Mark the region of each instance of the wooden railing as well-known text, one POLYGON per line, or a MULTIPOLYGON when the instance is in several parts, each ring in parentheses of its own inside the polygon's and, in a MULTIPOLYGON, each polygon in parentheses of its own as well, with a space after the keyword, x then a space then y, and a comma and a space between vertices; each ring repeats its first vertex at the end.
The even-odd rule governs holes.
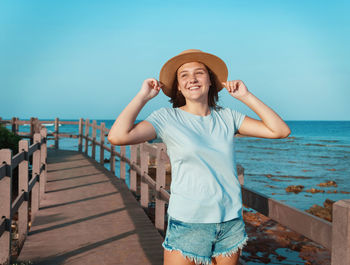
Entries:
MULTIPOLYGON (((113 145, 106 146, 105 137, 109 131, 102 122, 99 126, 96 121, 91 122, 87 119, 74 122, 60 121, 57 117, 55 121, 39 121, 33 117, 30 121, 23 121, 13 118, 14 119, 0 122, 5 123, 11 123, 13 131, 18 131, 18 125, 31 122, 31 127, 34 133, 36 127, 43 123, 55 123, 55 131, 47 136, 52 136, 55 141, 55 147, 59 148, 59 141, 60 137, 65 137, 78 138, 78 150, 88 155, 89 142, 91 142, 91 157, 96 160, 96 146, 100 146, 100 163, 104 165, 104 149, 110 153, 110 171, 115 174, 115 157, 120 157, 120 170, 119 174, 121 179, 125 180, 126 176, 126 163, 130 168, 130 189, 135 195, 140 197, 140 204, 147 213, 152 200, 151 196, 155 197, 155 225, 159 232, 163 235, 165 234, 165 227, 166 205, 169 201, 170 195, 166 186, 166 167, 170 163, 166 151, 166 147, 163 143, 154 144, 144 143, 130 146, 130 157, 126 157, 125 146, 120 146, 120 152, 116 151, 113 145), (59 124, 77 124, 79 128, 78 135, 70 134, 61 134, 59 131, 59 124), (156 173, 153 179, 149 173, 149 168, 150 157, 155 159, 154 167, 156 173), (100 133, 100 140, 96 141, 97 129, 100 133), (92 127, 92 135, 88 134, 92 127), (140 182, 140 188, 136 185, 140 182)), ((350 200, 340 200, 333 204, 332 223, 268 197, 258 192, 244 186, 244 168, 237 166, 238 177, 241 183, 243 204, 247 207, 255 210, 285 226, 299 233, 313 241, 320 244, 331 251, 331 255, 332 265, 346 265, 350 264, 350 200)), ((28 135, 32 134, 32 131, 28 135)))
POLYGON ((34 219, 40 205, 40 201, 43 197, 45 190, 47 167, 46 159, 47 155, 46 143, 47 139, 46 132, 46 128, 39 128, 41 133, 33 133, 33 143, 29 146, 28 140, 23 140, 19 141, 18 153, 13 156, 11 149, 0 149, 0 156, 0 223, 0 264, 9 264, 11 260, 11 255, 12 237, 11 233, 12 227, 12 222, 15 218, 16 222, 15 226, 18 236, 17 252, 19 253, 22 248, 28 232, 28 226, 34 219), (15 168, 18 168, 18 182, 17 180, 18 187, 12 187, 13 180, 12 176, 15 168), (12 190, 18 190, 16 198, 13 200, 12 190))

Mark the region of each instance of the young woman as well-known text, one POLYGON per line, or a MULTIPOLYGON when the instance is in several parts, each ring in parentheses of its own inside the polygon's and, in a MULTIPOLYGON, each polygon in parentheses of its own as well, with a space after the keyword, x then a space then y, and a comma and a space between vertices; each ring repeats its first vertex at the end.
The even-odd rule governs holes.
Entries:
POLYGON ((121 113, 113 125, 107 138, 114 145, 131 145, 158 138, 166 144, 172 171, 171 194, 168 209, 168 226, 164 243, 164 265, 207 264, 237 264, 241 250, 248 240, 242 215, 241 191, 235 167, 234 136, 237 133, 248 136, 268 138, 284 138, 290 134, 290 129, 278 115, 250 92, 241 80, 227 81, 228 70, 225 63, 217 56, 197 50, 186 50, 166 62, 160 71, 160 81, 151 78, 144 81, 140 91, 121 113), (253 110, 262 120, 257 120, 231 109, 219 107, 216 103, 218 99, 218 93, 224 86, 231 96, 241 101, 253 110), (161 88, 169 98, 174 107, 157 109, 144 121, 134 124, 137 116, 144 105, 158 94, 161 88))

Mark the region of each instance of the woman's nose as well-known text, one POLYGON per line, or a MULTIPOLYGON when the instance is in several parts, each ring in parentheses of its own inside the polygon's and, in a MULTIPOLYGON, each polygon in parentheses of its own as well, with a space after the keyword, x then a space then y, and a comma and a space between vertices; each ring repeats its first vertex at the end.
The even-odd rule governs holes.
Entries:
POLYGON ((191 83, 194 83, 198 81, 195 75, 193 75, 195 74, 191 75, 190 80, 191 83))

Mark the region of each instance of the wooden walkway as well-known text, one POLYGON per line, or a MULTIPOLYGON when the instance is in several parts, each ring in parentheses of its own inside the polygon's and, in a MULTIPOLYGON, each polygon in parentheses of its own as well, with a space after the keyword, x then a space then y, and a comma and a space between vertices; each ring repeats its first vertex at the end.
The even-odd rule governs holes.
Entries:
POLYGON ((67 264, 71 265, 90 264, 108 265, 117 264, 145 264, 159 265, 163 264, 163 249, 161 245, 163 239, 127 187, 124 182, 115 177, 107 170, 93 160, 76 151, 56 150, 48 150, 48 170, 46 192, 18 260, 23 261, 30 261, 34 264, 56 265, 67 264))

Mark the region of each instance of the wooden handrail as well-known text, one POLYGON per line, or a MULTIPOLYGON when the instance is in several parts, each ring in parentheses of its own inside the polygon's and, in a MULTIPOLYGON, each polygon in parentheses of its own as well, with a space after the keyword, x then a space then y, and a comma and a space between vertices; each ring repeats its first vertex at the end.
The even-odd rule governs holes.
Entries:
MULTIPOLYGON (((17 228, 19 236, 18 242, 19 242, 18 248, 21 249, 24 243, 28 230, 28 201, 31 200, 31 221, 33 222, 35 218, 35 213, 39 210, 40 200, 45 192, 46 172, 46 145, 47 133, 46 128, 32 126, 36 130, 40 129, 40 133, 34 133, 33 138, 34 143, 29 146, 28 141, 22 139, 19 143, 18 153, 13 156, 11 149, 0 149, 0 199, 1 203, 0 210, 0 216, 3 216, 0 220, 0 264, 9 264, 11 261, 11 225, 13 216, 18 212, 17 228), (18 194, 12 203, 12 191, 11 187, 12 179, 12 171, 18 166, 18 194), (32 177, 29 183, 29 158, 32 157, 32 177)), ((17 126, 12 126, 14 131, 18 130, 17 126)), ((19 122, 14 117, 13 122, 19 122)), ((35 123, 35 118, 31 120, 35 123)))

